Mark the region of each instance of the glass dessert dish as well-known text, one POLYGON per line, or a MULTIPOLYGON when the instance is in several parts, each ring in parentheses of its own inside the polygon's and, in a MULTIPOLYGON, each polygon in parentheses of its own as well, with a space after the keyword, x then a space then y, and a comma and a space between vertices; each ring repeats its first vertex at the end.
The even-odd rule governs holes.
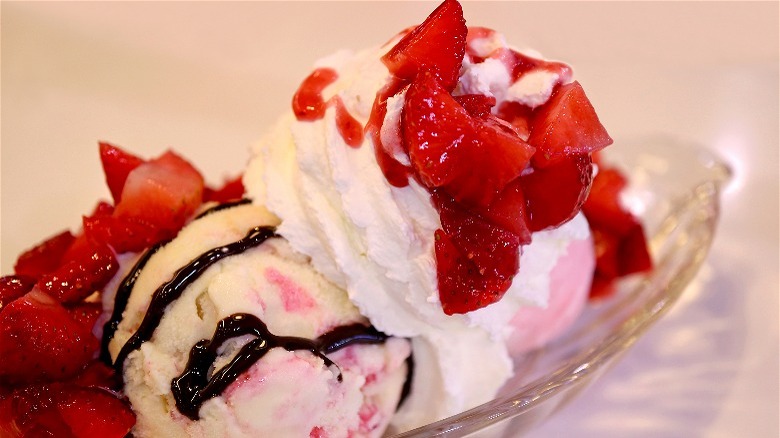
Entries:
POLYGON ((658 137, 610 148, 605 157, 610 164, 618 165, 631 180, 624 201, 634 214, 642 218, 648 236, 655 267, 649 274, 629 278, 619 283, 615 294, 610 298, 592 303, 574 326, 566 334, 547 346, 515 358, 515 377, 506 384, 494 400, 457 415, 393 437, 397 438, 441 436, 453 437, 478 436, 516 436, 528 431, 554 413, 577 395, 619 359, 641 335, 671 308, 684 291, 702 264, 712 243, 719 215, 719 198, 722 187, 730 179, 730 171, 727 165, 711 152, 667 138, 658 137))

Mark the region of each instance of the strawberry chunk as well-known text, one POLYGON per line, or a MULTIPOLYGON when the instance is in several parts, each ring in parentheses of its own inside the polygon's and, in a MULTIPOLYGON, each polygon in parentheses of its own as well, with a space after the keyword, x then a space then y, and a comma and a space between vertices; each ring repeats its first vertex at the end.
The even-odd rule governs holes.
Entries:
POLYGON ((16 275, 10 275, 1 277, 0 278, 0 312, 7 305, 18 298, 22 297, 33 288, 36 282, 36 279, 32 277, 16 275))
POLYGON ((430 74, 422 74, 417 77, 408 90, 402 117, 403 134, 412 164, 423 184, 430 188, 443 188, 459 202, 469 206, 489 206, 509 182, 515 179, 528 164, 535 150, 510 129, 506 128, 492 118, 483 119, 472 117, 430 74))
POLYGON ((103 311, 102 304, 97 302, 83 302, 66 306, 66 309, 72 318, 77 322, 83 326, 85 330, 92 332, 92 330, 103 311))
POLYGON ((587 154, 597 151, 613 143, 613 141, 600 122, 596 113, 580 84, 576 81, 568 84, 559 86, 553 93, 548 101, 537 110, 532 118, 528 142, 537 149, 533 159, 534 167, 545 167, 553 164, 568 156, 587 154))
POLYGON ((42 275, 54 271, 60 264, 64 255, 76 238, 67 230, 49 238, 38 245, 26 251, 19 256, 14 267, 15 274, 38 278, 42 275))
POLYGON ((425 21, 402 38, 382 59, 392 74, 402 79, 411 80, 420 72, 425 71, 432 73, 442 84, 449 91, 453 90, 457 84, 461 65, 465 52, 467 29, 461 5, 456 0, 446 0, 428 16, 425 21))
POLYGON ((435 192, 433 196, 434 202, 440 212, 443 229, 436 232, 435 248, 440 299, 444 312, 448 314, 468 312, 486 306, 499 300, 511 284, 512 279, 519 267, 519 257, 520 237, 485 220, 462 207, 445 193, 435 192))
POLYGON ((66 309, 50 296, 34 289, 24 296, 8 304, 0 314, 0 358, 0 382, 12 383, 22 383, 63 379, 74 375, 84 368, 98 348, 98 340, 81 324, 72 318, 66 309))
POLYGON ((214 202, 223 203, 240 199, 245 195, 245 188, 242 181, 242 174, 234 178, 229 179, 224 183, 222 187, 215 189, 208 187, 204 187, 203 198, 203 202, 214 202))
POLYGON ((135 423, 135 418, 129 406, 112 393, 102 389, 61 383, 54 383, 46 385, 34 385, 17 389, 0 400, 0 435, 7 438, 26 437, 92 438, 125 437, 135 423))
POLYGON ((123 189, 129 173, 140 165, 146 161, 115 146, 105 142, 100 142, 99 145, 100 156, 107 184, 116 205, 120 202, 123 189))
POLYGON ((617 169, 599 165, 599 171, 594 179, 588 199, 583 206, 583 210, 592 226, 610 230, 614 233, 621 235, 628 233, 636 223, 635 219, 620 203, 620 194, 627 184, 627 180, 617 169))
POLYGON ((108 245, 117 253, 134 252, 139 252, 161 240, 161 233, 152 225, 146 224, 131 218, 107 216, 109 217, 83 217, 83 224, 84 231, 90 243, 97 246, 108 245))
POLYGON ((93 437, 110 438, 122 438, 126 436, 135 423, 135 417, 129 406, 110 392, 100 388, 71 386, 65 390, 61 391, 58 397, 57 409, 64 422, 77 438, 89 438, 93 437))
POLYGON ((531 231, 536 231, 559 226, 574 217, 581 208, 586 199, 592 183, 592 161, 588 155, 565 158, 545 168, 536 168, 533 172, 523 175, 520 179, 522 188, 527 200, 531 231))
POLYGON ((162 238, 173 237, 200 205, 202 200, 204 183, 201 174, 188 162, 170 150, 158 158, 141 164, 129 173, 122 192, 121 201, 115 208, 114 217, 133 220, 153 227, 160 231, 162 238))
POLYGON ((490 206, 483 208, 477 208, 473 209, 474 213, 491 223, 508 231, 517 236, 520 240, 520 245, 525 245, 531 243, 531 232, 528 223, 527 203, 522 190, 521 180, 518 178, 510 183, 490 206))
POLYGON ((466 95, 454 96, 454 98, 472 117, 485 118, 491 114, 491 109, 496 103, 495 97, 478 94, 470 94, 466 95))
POLYGON ((65 263, 53 273, 42 276, 37 283, 38 288, 64 303, 75 303, 82 300, 103 287, 111 279, 118 269, 118 264, 114 255, 110 248, 104 245, 91 246, 90 250, 79 253, 77 257, 65 263))

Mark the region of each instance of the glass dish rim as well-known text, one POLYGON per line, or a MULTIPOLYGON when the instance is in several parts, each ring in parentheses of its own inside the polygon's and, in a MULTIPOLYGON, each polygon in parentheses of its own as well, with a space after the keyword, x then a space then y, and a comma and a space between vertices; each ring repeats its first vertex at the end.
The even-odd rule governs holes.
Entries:
MULTIPOLYGON (((666 214, 666 219, 683 210, 697 207, 710 209, 711 229, 700 246, 689 250, 685 260, 691 263, 688 270, 683 266, 673 267, 670 280, 661 285, 663 292, 637 309, 628 320, 620 324, 618 330, 591 349, 577 355, 555 371, 485 403, 453 416, 398 434, 392 435, 391 438, 410 438, 440 436, 466 436, 500 422, 506 422, 536 408, 565 389, 578 384, 587 377, 604 370, 614 360, 624 353, 656 322, 674 306, 702 265, 714 239, 720 208, 720 196, 724 185, 731 179, 732 173, 730 166, 712 150, 695 144, 686 144, 665 135, 656 135, 642 141, 669 144, 687 149, 696 165, 706 172, 705 178, 692 184, 685 190, 682 205, 666 214), (685 272, 681 278, 676 276, 685 272)), ((653 270, 636 288, 655 287, 649 279, 661 274, 653 270)), ((649 239, 670 238, 660 230, 649 239)))

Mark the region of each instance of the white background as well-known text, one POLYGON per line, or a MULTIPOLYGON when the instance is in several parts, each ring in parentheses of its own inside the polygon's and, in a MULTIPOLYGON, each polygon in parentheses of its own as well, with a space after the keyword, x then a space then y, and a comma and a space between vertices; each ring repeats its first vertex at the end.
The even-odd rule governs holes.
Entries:
MULTIPOLYGON (((464 7, 468 23, 499 29, 515 47, 534 47, 548 57, 569 61, 616 142, 662 133, 718 151, 733 167, 735 177, 724 196, 722 221, 712 253, 702 274, 676 307, 636 345, 617 367, 566 409, 536 431, 533 436, 624 437, 778 437, 778 197, 778 3, 707 2, 661 3, 495 3, 467 2, 464 7)), ((66 227, 78 228, 81 214, 89 212, 99 197, 107 198, 97 154, 97 139, 108 140, 146 157, 155 156, 171 146, 191 159, 213 184, 240 171, 248 157, 247 147, 289 106, 290 96, 316 59, 341 48, 359 48, 384 42, 405 27, 420 22, 436 4, 430 3, 31 3, 1 3, 1 173, 0 223, 3 273, 10 273, 17 253, 66 227)))

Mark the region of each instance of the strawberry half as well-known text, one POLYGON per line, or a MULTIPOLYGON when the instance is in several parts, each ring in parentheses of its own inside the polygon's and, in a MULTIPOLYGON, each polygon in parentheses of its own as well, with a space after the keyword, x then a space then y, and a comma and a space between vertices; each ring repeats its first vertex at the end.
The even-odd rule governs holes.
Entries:
POLYGON ((568 84, 559 86, 544 105, 536 111, 531 121, 529 143, 538 149, 533 159, 534 167, 546 167, 555 163, 568 156, 592 153, 610 145, 613 141, 600 122, 594 109, 580 84, 576 81, 568 84))
POLYGON ((100 142, 99 145, 100 156, 107 184, 114 200, 115 204, 120 202, 122 191, 128 176, 131 171, 146 161, 143 159, 127 152, 118 147, 105 142, 100 142))
POLYGON ((6 276, 0 277, 0 312, 8 304, 17 299, 23 296, 33 288, 36 282, 36 279, 32 277, 15 275, 6 276))
POLYGON ((0 316, 0 382, 19 383, 54 380, 66 378, 74 375, 84 368, 98 348, 98 342, 91 332, 72 317, 66 309, 50 296, 38 290, 34 290, 5 306, 0 316))
POLYGON ((382 61, 394 76, 411 81, 419 73, 423 71, 429 72, 439 79, 447 90, 453 90, 457 84, 461 65, 465 52, 467 29, 461 5, 456 0, 446 0, 427 17, 425 21, 406 35, 386 54, 382 57, 382 61))
POLYGON ((459 202, 469 206, 489 206, 509 182, 515 179, 528 164, 535 150, 513 132, 490 118, 484 119, 471 116, 431 74, 422 74, 417 77, 408 90, 402 116, 403 134, 414 169, 424 185, 431 189, 442 188, 459 202))
POLYGON ((110 392, 100 388, 70 386, 58 394, 57 401, 57 409, 64 422, 77 438, 99 437, 104 438, 123 438, 128 434, 135 423, 135 417, 129 406, 110 392))

